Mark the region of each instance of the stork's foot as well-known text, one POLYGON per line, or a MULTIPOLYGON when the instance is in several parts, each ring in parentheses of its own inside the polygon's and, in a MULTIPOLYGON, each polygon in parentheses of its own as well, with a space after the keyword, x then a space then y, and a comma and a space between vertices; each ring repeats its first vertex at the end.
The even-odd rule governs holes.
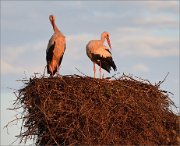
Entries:
POLYGON ((54 75, 50 74, 49 78, 53 78, 53 76, 54 75))

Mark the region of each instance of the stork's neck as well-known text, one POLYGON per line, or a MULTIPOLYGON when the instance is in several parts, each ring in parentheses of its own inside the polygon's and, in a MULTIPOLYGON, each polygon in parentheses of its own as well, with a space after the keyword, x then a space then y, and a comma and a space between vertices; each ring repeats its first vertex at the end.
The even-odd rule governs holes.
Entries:
POLYGON ((104 43, 105 39, 105 38, 102 34, 101 36, 101 42, 104 43))
POLYGON ((60 32, 54 21, 53 20, 52 24, 54 32, 60 32))

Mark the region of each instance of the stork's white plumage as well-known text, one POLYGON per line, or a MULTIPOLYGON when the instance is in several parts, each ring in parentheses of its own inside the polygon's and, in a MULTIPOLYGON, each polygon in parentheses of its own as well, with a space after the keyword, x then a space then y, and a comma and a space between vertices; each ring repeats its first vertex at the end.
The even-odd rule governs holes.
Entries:
POLYGON ((100 67, 100 79, 101 77, 101 68, 102 68, 108 72, 110 72, 111 68, 111 67, 115 70, 117 70, 116 66, 112 58, 112 55, 110 51, 104 44, 105 39, 106 39, 108 44, 111 50, 111 45, 109 37, 109 33, 107 32, 103 32, 101 35, 101 39, 99 40, 92 40, 87 44, 86 49, 87 56, 90 58, 93 63, 94 67, 94 79, 95 77, 96 71, 95 64, 99 65, 100 67))
POLYGON ((55 16, 51 15, 50 14, 49 18, 53 28, 54 32, 54 33, 50 39, 48 45, 46 52, 47 69, 47 73, 50 74, 51 77, 53 77, 55 73, 58 73, 58 70, 60 65, 62 61, 63 56, 66 48, 66 43, 65 36, 60 32, 55 23, 55 16))

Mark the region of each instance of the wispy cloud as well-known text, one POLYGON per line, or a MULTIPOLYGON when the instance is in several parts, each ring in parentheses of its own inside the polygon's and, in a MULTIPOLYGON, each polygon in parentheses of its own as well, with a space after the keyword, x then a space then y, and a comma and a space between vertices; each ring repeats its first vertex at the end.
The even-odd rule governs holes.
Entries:
POLYGON ((163 11, 174 12, 178 12, 179 10, 179 1, 166 1, 160 0, 162 1, 147 1, 141 2, 145 7, 150 9, 154 11, 163 11))
POLYGON ((82 54, 85 54, 86 48, 86 44, 91 40, 96 37, 94 36, 96 35, 85 33, 78 33, 80 34, 75 34, 67 35, 66 38, 67 46, 66 53, 69 57, 70 58, 75 58, 79 60, 81 60, 81 59, 84 55, 82 54))
POLYGON ((45 41, 37 41, 39 42, 24 43, 23 45, 23 43, 19 45, 14 46, 13 44, 13 46, 9 45, 8 46, 4 46, 2 51, 3 53, 2 59, 3 58, 5 60, 12 61, 16 61, 14 60, 23 58, 24 54, 25 55, 31 54, 30 55, 41 50, 42 52, 42 50, 46 50, 47 44, 49 42, 45 41))
POLYGON ((135 22, 132 22, 136 25, 138 25, 142 27, 142 26, 146 28, 152 28, 150 27, 159 28, 178 28, 179 24, 178 19, 178 17, 173 18, 171 15, 167 15, 163 14, 163 15, 152 16, 144 17, 140 18, 142 19, 134 19, 133 21, 135 22))
POLYGON ((4 74, 18 74, 23 72, 23 68, 15 66, 14 65, 4 61, 5 60, 1 60, 1 73, 4 74))
POLYGON ((2 58, 3 58, 8 61, 12 61, 18 58, 18 60, 21 55, 22 54, 26 51, 26 50, 24 46, 13 46, 13 47, 9 45, 10 46, 4 47, 2 49, 2 54, 3 52, 2 58))
POLYGON ((137 28, 131 27, 133 28, 124 27, 126 28, 120 28, 115 32, 113 32, 112 40, 113 44, 112 44, 116 51, 116 55, 117 54, 124 56, 131 56, 152 57, 162 57, 175 56, 179 56, 179 42, 178 38, 170 36, 158 36, 151 33, 152 32, 142 28, 137 28))
POLYGON ((23 65, 19 64, 15 64, 12 62, 8 63, 10 62, 4 61, 2 58, 1 61, 1 73, 2 75, 6 75, 11 74, 9 75, 17 74, 21 74, 21 75, 25 72, 28 74, 26 75, 31 75, 35 73, 39 73, 43 74, 44 72, 44 70, 45 66, 43 64, 39 63, 32 62, 32 64, 28 64, 28 62, 25 66, 25 64, 23 65))
POLYGON ((1 58, 2 75, 3 74, 21 74, 24 72, 32 73, 33 74, 35 72, 42 72, 43 69, 46 63, 45 62, 45 55, 47 44, 47 42, 45 41, 41 41, 37 42, 33 42, 26 44, 26 43, 19 46, 8 46, 3 48, 3 54, 1 58), (44 60, 44 64, 43 62, 44 60))

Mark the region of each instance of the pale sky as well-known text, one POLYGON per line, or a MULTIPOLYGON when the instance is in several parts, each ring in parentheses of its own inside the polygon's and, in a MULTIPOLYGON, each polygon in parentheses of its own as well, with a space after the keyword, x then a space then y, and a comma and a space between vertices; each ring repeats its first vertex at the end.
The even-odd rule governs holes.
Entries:
MULTIPOLYGON (((15 136, 19 134, 21 122, 18 126, 13 126, 9 128, 9 135, 4 127, 10 120, 14 119, 15 112, 6 110, 11 107, 15 97, 13 91, 21 88, 23 84, 15 80, 32 77, 36 73, 42 74, 46 64, 45 55, 48 42, 53 32, 52 26, 49 21, 49 15, 53 13, 56 17, 56 24, 66 37, 67 48, 63 58, 60 73, 61 75, 80 74, 75 68, 77 68, 86 75, 93 76, 93 64, 86 55, 86 44, 93 39, 100 39, 100 36, 103 31, 109 31, 112 48, 112 55, 117 67, 117 72, 113 71, 109 74, 103 71, 105 77, 120 73, 116 77, 121 76, 123 73, 149 80, 153 84, 163 80, 167 73, 169 72, 167 79, 161 86, 161 90, 166 90, 175 94, 170 96, 177 106, 179 106, 179 18, 179 1, 151 1, 67 1, 18 1, 2 1, 1 4, 1 145, 9 145, 16 139, 15 136)), ((14 145, 19 144, 16 141, 14 145)))

